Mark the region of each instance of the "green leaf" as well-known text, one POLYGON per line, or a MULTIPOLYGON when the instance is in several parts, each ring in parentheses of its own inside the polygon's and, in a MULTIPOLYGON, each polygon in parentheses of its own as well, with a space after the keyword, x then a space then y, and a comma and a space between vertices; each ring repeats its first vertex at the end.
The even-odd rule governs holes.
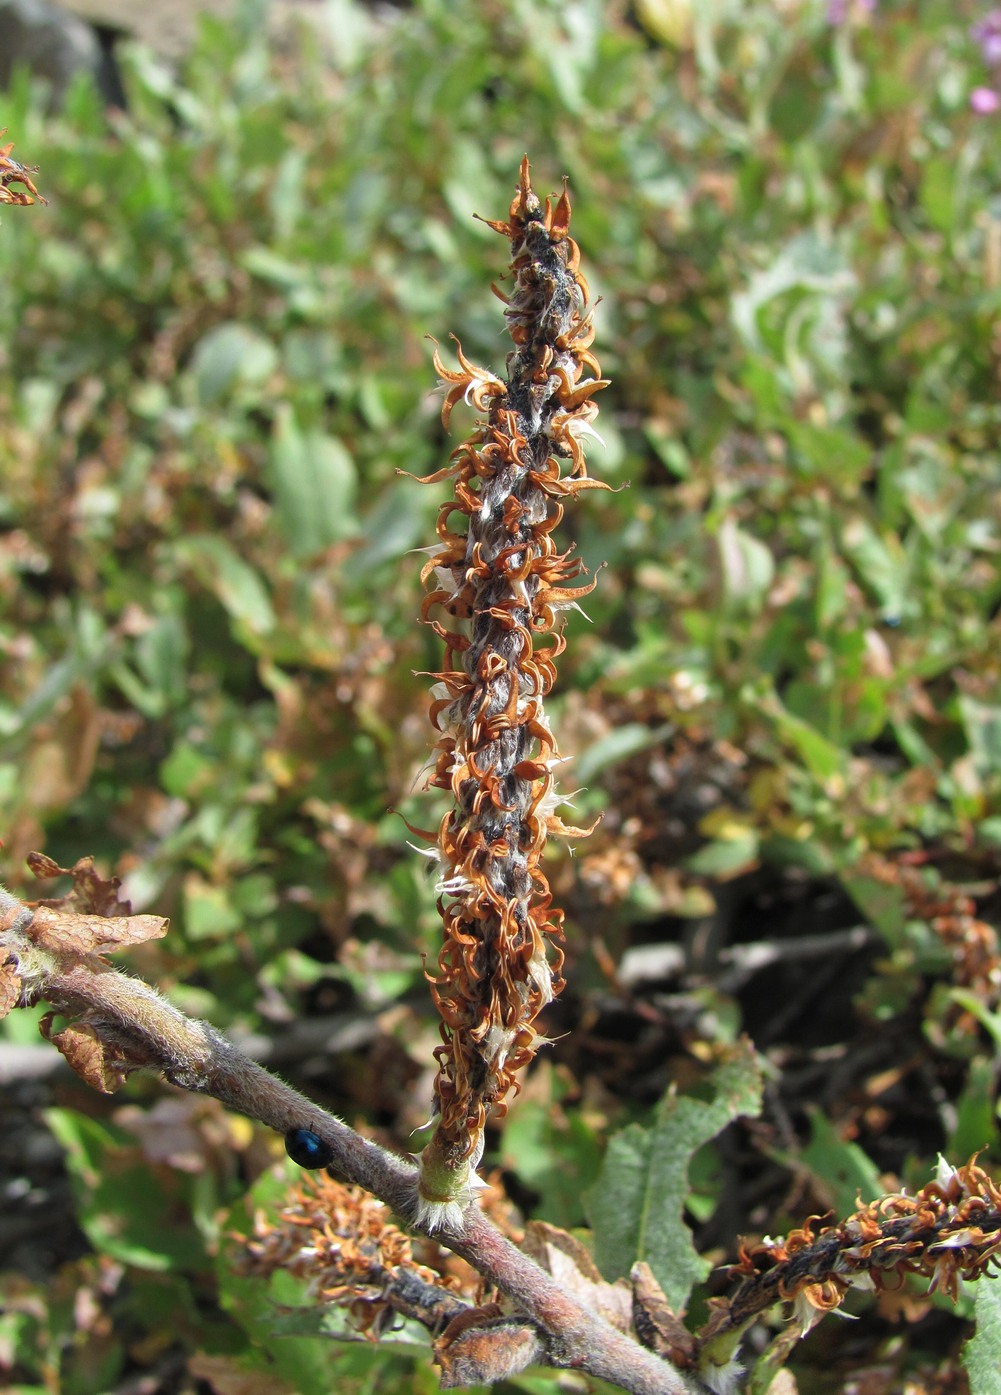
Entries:
POLYGON ((730 1049, 710 1080, 711 1098, 703 1099, 669 1092, 658 1107, 653 1126, 630 1125, 611 1139, 597 1184, 584 1197, 594 1234, 596 1262, 610 1281, 628 1275, 636 1260, 648 1261, 676 1313, 684 1309, 693 1285, 705 1277, 711 1266, 694 1251, 691 1234, 683 1218, 689 1188, 688 1171, 694 1153, 738 1117, 757 1115, 761 1107, 763 1082, 760 1063, 748 1041, 742 1040, 730 1049))
POLYGON ((540 1213, 552 1223, 566 1229, 583 1224, 582 1191, 598 1176, 600 1159, 599 1130, 578 1109, 564 1111, 561 1101, 567 1090, 567 1084, 549 1062, 541 1063, 533 1077, 531 1089, 505 1120, 500 1154, 502 1163, 540 1196, 540 1213))
POLYGON ((653 727, 640 723, 627 723, 614 728, 574 758, 574 777, 586 784, 604 770, 661 743, 671 735, 674 729, 671 725, 653 727))
POLYGON ((768 1395, 776 1376, 784 1368, 792 1350, 800 1339, 798 1328, 792 1325, 779 1332, 755 1363, 747 1383, 746 1395, 768 1395))
POLYGON ((186 1198, 197 1182, 183 1174, 162 1167, 152 1178, 149 1161, 142 1156, 135 1140, 123 1132, 65 1109, 50 1109, 45 1112, 45 1120, 65 1151, 65 1159, 79 1200, 81 1224, 95 1250, 140 1269, 160 1273, 176 1269, 194 1269, 204 1257, 203 1246, 189 1219, 185 1224, 186 1198))
POLYGON ((215 327, 199 341, 193 353, 191 365, 200 402, 206 406, 216 404, 238 385, 262 384, 274 372, 278 359, 276 348, 264 335, 244 324, 228 323, 215 327))
POLYGON ((977 773, 985 778, 1001 770, 1001 705, 983 703, 966 694, 961 694, 958 699, 958 706, 977 773))
POLYGON ((171 707, 182 705, 187 695, 185 676, 189 647, 187 633, 182 619, 177 613, 169 611, 158 617, 149 629, 140 635, 136 645, 136 661, 139 672, 145 681, 144 693, 148 710, 152 716, 160 716, 171 707))
POLYGON ((232 934, 240 929, 244 918, 232 905, 226 889, 212 885, 196 874, 191 872, 184 882, 184 924, 188 939, 193 942, 232 934))
POLYGON ((218 599, 230 616, 255 634, 265 634, 274 628, 275 617, 267 591, 259 575, 236 553, 231 544, 221 537, 203 536, 180 540, 176 545, 176 555, 188 564, 197 577, 218 599))
POLYGON ((812 230, 792 237, 768 266, 752 275, 745 291, 735 294, 731 302, 734 325, 748 347, 755 350, 761 348, 762 340, 759 315, 764 306, 793 289, 840 297, 855 286, 855 275, 838 248, 812 230))
POLYGON ((799 458, 798 463, 803 473, 851 489, 859 483, 872 464, 872 451, 869 445, 845 429, 792 420, 787 423, 786 430, 799 458))
POLYGON ((247 249, 240 258, 240 263, 250 274, 268 282, 287 292, 291 292, 300 286, 311 274, 309 269, 280 255, 267 247, 258 246, 247 249))
POLYGON ((843 530, 841 540, 844 551, 855 567, 863 583, 868 586, 888 615, 899 617, 910 609, 908 592, 911 585, 910 568, 899 539, 889 532, 882 536, 862 517, 849 519, 843 530))
MULTIPOLYGON (((311 1303, 275 1311, 270 1323, 270 1336, 277 1338, 322 1338, 353 1342, 358 1342, 357 1324, 346 1307, 311 1303)), ((379 1344, 379 1352, 404 1351, 424 1357, 429 1355, 429 1338, 426 1330, 414 1321, 405 1320, 393 1326, 391 1334, 381 1338, 379 1344)))
POLYGON ((290 407, 283 405, 278 412, 270 455, 270 481, 274 494, 278 521, 293 556, 300 558, 315 555, 333 543, 356 533, 358 525, 354 512, 357 478, 354 462, 340 440, 322 432, 301 430, 290 407))
POLYGON ((352 573, 360 578, 390 560, 402 557, 407 551, 420 545, 426 535, 432 531, 433 525, 422 511, 421 500, 415 501, 411 493, 396 486, 390 486, 364 518, 364 545, 353 555, 352 573))
POLYGON ((956 160, 950 155, 929 159, 923 163, 920 196, 921 203, 933 227, 946 233, 952 230, 955 219, 955 201, 957 177, 956 160))
POLYGON ((699 875, 727 879, 755 865, 759 857, 760 841, 756 830, 750 829, 738 836, 715 839, 688 858, 684 864, 689 871, 699 875))
POLYGON ((994 1097, 994 1084, 996 1073, 995 1061, 990 1056, 977 1056, 970 1063, 967 1080, 956 1105, 956 1123, 945 1150, 945 1156, 961 1160, 986 1148, 993 1148, 997 1139, 998 1131, 994 1097))
POLYGON ((842 874, 840 879, 843 887, 863 915, 879 932, 891 947, 896 948, 904 943, 907 918, 903 889, 898 885, 889 884, 868 876, 848 872, 842 874))
POLYGON ((811 1170, 822 1185, 838 1218, 842 1219, 856 1211, 859 1195, 863 1203, 874 1200, 883 1194, 878 1169, 859 1146, 842 1139, 833 1124, 818 1111, 811 1111, 811 1140, 800 1156, 800 1162, 811 1170))
POLYGON ((957 1005, 971 1014, 992 1037, 996 1052, 1001 1052, 1001 1013, 992 1012, 979 997, 967 989, 952 988, 947 990, 947 1000, 957 1005))
POLYGON ((1001 1292, 1001 1277, 993 1275, 983 1277, 977 1282, 975 1303, 976 1321, 976 1333, 963 1349, 962 1360, 969 1377, 970 1395, 1001 1395, 1001 1292))
POLYGON ((774 578, 774 559, 768 547, 756 538, 739 528, 732 518, 726 518, 720 526, 716 537, 722 580, 723 602, 725 609, 759 609, 774 578))
POLYGON ((839 748, 829 741, 809 723, 786 710, 776 699, 763 711, 773 719, 779 735, 792 746, 813 778, 825 783, 841 772, 844 765, 844 757, 839 748))

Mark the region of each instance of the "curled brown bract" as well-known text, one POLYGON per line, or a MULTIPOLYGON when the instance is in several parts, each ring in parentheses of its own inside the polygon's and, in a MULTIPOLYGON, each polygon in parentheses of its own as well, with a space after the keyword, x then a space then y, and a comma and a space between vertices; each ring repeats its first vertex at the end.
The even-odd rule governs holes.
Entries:
MULTIPOLYGON (((18 206, 29 206, 37 202, 43 204, 48 202, 39 192, 31 177, 38 172, 38 166, 25 166, 12 157, 14 142, 0 145, 0 203, 18 206)), ((6 134, 6 128, 1 128, 0 137, 6 134)))

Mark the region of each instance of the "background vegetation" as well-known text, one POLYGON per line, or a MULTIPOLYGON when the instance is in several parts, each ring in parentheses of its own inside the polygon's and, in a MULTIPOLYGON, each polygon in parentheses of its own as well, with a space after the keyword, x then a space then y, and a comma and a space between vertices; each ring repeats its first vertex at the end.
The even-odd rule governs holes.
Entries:
MULTIPOLYGON (((604 813, 596 834, 550 867, 569 921, 568 990, 548 1016, 555 1047, 536 1068, 487 1155, 522 1214, 595 1231, 609 1278, 623 1271, 606 1141, 657 1140, 669 1086, 697 1102, 722 1048, 747 1032, 770 1066, 760 1118, 726 1129, 710 1105, 674 1168, 699 1256, 686 1283, 733 1259, 737 1234, 772 1232, 928 1175, 937 1153, 1001 1164, 994 1098, 1001 1045, 998 870, 1001 863, 1001 405, 1001 143, 990 103, 992 49, 969 32, 985 11, 957 0, 886 0, 880 4, 424 0, 397 12, 332 0, 329 46, 305 32, 295 51, 270 49, 255 6, 234 25, 209 24, 180 74, 138 49, 123 52, 128 112, 108 112, 80 85, 57 116, 24 77, 4 101, 4 119, 51 205, 5 212, 0 235, 0 798, 6 882, 24 888, 24 854, 37 847, 67 866, 86 852, 123 878, 135 907, 171 915, 171 935, 131 959, 178 1004, 250 1044, 324 1103, 403 1150, 427 1113, 435 1029, 420 961, 436 944, 435 895, 401 817, 430 828, 438 814, 420 782, 430 743, 425 672, 438 666, 438 642, 416 623, 419 566, 441 494, 397 475, 435 470, 447 459, 426 335, 456 333, 475 362, 503 366, 501 309, 488 290, 507 260, 503 242, 469 215, 503 216, 526 149, 541 191, 569 177, 606 377, 593 470, 621 491, 588 496, 567 522, 587 565, 605 567, 584 618, 572 612, 554 714, 579 823, 604 813)), ((231 1391, 239 1379, 300 1391, 434 1389, 427 1353, 274 1335, 269 1299, 232 1275, 225 1236, 282 1189, 275 1142, 211 1106, 139 1081, 108 1102, 54 1076, 12 1084, 3 1099, 5 1315, 0 1320, 0 1372, 15 1391, 231 1391)), ((823 1323, 792 1356, 800 1391, 962 1391, 971 1296, 953 1308, 916 1287, 858 1305, 858 1324, 823 1323)), ((5 1051, 36 1039, 28 1014, 15 1014, 5 1051)), ((516 1389, 551 1391, 555 1376, 530 1375, 516 1389)), ((1001 1390, 992 1359, 974 1390, 1001 1390)))

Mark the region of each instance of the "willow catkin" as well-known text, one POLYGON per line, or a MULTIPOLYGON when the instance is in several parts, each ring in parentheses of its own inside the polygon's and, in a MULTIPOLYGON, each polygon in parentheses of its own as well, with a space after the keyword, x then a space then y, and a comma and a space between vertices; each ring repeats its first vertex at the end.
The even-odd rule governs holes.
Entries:
POLYGON ((558 818, 554 771, 561 759, 543 707, 565 642, 555 616, 594 586, 567 586, 584 568, 553 541, 566 498, 597 483, 587 478, 583 446, 597 411, 592 396, 605 385, 592 352, 592 306, 569 225, 571 206, 565 190, 554 206, 532 192, 526 158, 508 218, 488 225, 511 240, 513 287, 504 311, 513 343, 505 381, 474 365, 458 350, 459 370, 446 368, 435 349, 435 365, 445 387, 444 424, 461 398, 483 414, 472 434, 428 482, 452 478, 455 491, 437 516, 438 543, 422 575, 431 588, 421 614, 445 642, 445 658, 432 693, 431 719, 440 734, 431 786, 452 792, 454 802, 437 832, 443 944, 429 981, 441 1021, 434 1113, 437 1131, 421 1155, 419 1220, 430 1227, 457 1226, 471 1196, 488 1113, 502 1113, 519 1073, 539 1045, 536 1016, 561 988, 562 913, 554 907, 541 859, 548 833, 580 834, 558 818))

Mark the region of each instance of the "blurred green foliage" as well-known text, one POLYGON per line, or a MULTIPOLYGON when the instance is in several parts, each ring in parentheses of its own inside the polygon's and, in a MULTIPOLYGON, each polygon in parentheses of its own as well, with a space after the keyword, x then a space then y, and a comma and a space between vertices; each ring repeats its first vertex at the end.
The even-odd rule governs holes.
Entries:
MULTIPOLYGON (((55 117, 22 73, 3 113, 50 206, 4 212, 0 238, 0 797, 9 881, 33 846, 66 863, 87 852, 123 877, 135 905, 171 915, 172 933, 136 964, 179 1004, 230 1031, 298 1021, 318 995, 342 992, 367 1013, 394 1010, 416 1074, 434 1044, 419 953, 436 954, 435 897, 400 816, 430 828, 438 815, 420 786, 430 738, 424 673, 439 666, 435 638, 417 625, 419 549, 432 542, 440 491, 404 479, 440 468, 453 444, 441 432, 428 335, 458 334, 471 358, 499 369, 506 351, 491 285, 506 261, 505 245, 471 213, 502 216, 524 151, 543 192, 568 175, 607 377, 592 472, 623 490, 589 496, 566 523, 589 567, 607 565, 583 619, 572 614, 555 712, 582 821, 604 808, 604 825, 554 877, 572 915, 597 902, 620 949, 649 923, 710 917, 728 887, 756 871, 841 888, 888 941, 888 956, 859 1001, 878 1022, 902 1013, 923 973, 945 971, 948 954, 864 860, 932 853, 962 882, 996 878, 1001 846, 1001 396, 1001 147, 994 122, 968 108, 981 61, 968 33, 977 5, 931 0, 853 6, 838 24, 819 1, 607 4, 594 0, 423 0, 398 12, 327 0, 324 39, 305 29, 296 47, 271 48, 257 5, 227 24, 209 20, 180 74, 140 49, 122 48, 129 111, 108 112, 80 85, 55 117), (710 800, 689 799, 679 751, 699 765, 710 800)), ((571 1225, 596 1175, 600 1125, 567 1125, 555 1101, 530 1092, 502 1140, 504 1163, 571 1225)), ((995 1142, 996 1040, 942 1037, 939 1000, 928 999, 929 1031, 965 1064, 953 1139, 965 1149, 995 1142)), ((102 1205, 95 1161, 82 1214, 98 1253, 151 1274, 158 1268, 92 1229, 102 1205)), ((208 1279, 205 1198, 173 1196, 208 1279)), ((59 1356, 24 1357, 23 1390, 47 1389, 59 1356)), ((817 1125, 801 1168, 841 1176, 817 1125)), ((65 1146, 113 1155, 120 1144, 82 1129, 65 1146)), ((243 1183, 216 1177, 211 1204, 233 1204, 243 1183)), ((223 1350, 232 1339, 203 1329, 191 1342, 223 1350)), ((370 1077, 343 1104, 364 1113, 370 1077)), ((733 1015, 723 995, 709 1005, 717 1023, 733 1015)))

